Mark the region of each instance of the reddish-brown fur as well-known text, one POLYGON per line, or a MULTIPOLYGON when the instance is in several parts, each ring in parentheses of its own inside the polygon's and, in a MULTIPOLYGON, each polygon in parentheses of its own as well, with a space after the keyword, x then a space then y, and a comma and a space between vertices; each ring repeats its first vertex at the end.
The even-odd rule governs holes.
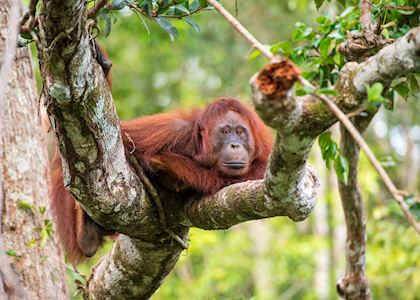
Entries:
MULTIPOLYGON (((129 151, 134 150, 133 154, 147 167, 148 172, 170 175, 162 178, 171 178, 186 185, 189 190, 194 190, 199 193, 208 194, 215 193, 223 187, 238 182, 263 178, 266 163, 271 150, 273 140, 270 129, 266 126, 253 110, 233 98, 222 98, 212 103, 202 110, 196 109, 189 112, 177 111, 139 118, 131 121, 122 122, 123 137, 125 148, 129 151), (212 142, 210 134, 217 120, 229 111, 236 112, 248 122, 255 142, 255 148, 251 156, 252 163, 247 173, 237 178, 226 177, 219 173, 217 169, 210 166, 208 159, 212 146, 212 142)), ((76 202, 63 186, 63 177, 59 157, 52 161, 52 184, 51 188, 52 200, 52 206, 57 226, 58 233, 71 261, 78 262, 83 256, 76 242, 77 232, 76 228, 77 207, 76 202)))

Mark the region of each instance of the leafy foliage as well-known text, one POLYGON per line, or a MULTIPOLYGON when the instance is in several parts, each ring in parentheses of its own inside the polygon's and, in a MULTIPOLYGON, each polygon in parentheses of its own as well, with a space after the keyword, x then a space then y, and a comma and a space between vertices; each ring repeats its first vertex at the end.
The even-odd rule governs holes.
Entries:
POLYGON ((316 18, 317 27, 314 28, 301 22, 296 23, 294 31, 292 33, 292 42, 286 41, 280 42, 271 46, 271 51, 289 58, 292 60, 304 70, 302 74, 305 78, 315 83, 321 88, 327 88, 335 83, 338 77, 338 72, 344 64, 344 58, 337 50, 337 46, 345 40, 347 31, 357 30, 360 26, 358 21, 359 15, 359 10, 352 6, 347 8, 337 17, 333 18, 322 15, 316 18))
POLYGON ((404 199, 409 206, 410 211, 411 211, 418 221, 419 219, 420 221, 420 203, 416 198, 414 195, 409 195, 405 197, 404 198, 404 199))
POLYGON ((133 11, 141 20, 148 33, 150 30, 144 18, 145 17, 156 22, 164 31, 168 33, 173 42, 178 36, 178 30, 169 19, 180 19, 191 25, 194 30, 199 31, 199 25, 189 16, 211 8, 205 0, 136 0, 115 0, 109 5, 108 5, 100 11, 99 18, 105 22, 105 35, 108 36, 111 30, 112 19, 115 23, 114 11, 123 9, 127 7, 133 11))
POLYGON ((322 155, 322 157, 326 164, 327 168, 330 168, 330 163, 334 161, 334 168, 336 172, 338 179, 345 184, 347 184, 349 171, 349 165, 347 160, 341 153, 340 155, 340 150, 338 145, 331 137, 331 132, 324 132, 319 136, 318 140, 322 155))
POLYGON ((7 256, 13 257, 17 257, 18 256, 16 252, 17 251, 11 250, 6 250, 6 252, 5 252, 7 256))

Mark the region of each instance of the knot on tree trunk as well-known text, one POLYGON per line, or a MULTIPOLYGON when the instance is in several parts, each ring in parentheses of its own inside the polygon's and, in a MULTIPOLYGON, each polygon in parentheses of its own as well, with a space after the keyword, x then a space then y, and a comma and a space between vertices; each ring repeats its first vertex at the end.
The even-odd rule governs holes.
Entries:
POLYGON ((391 43, 395 41, 392 39, 382 39, 380 33, 376 30, 368 30, 366 29, 361 32, 348 33, 347 40, 341 44, 337 46, 337 50, 344 55, 347 61, 352 61, 361 62, 365 60, 374 54, 382 48, 391 43))
POLYGON ((371 299, 370 291, 366 277, 362 274, 359 273, 359 276, 355 275, 356 276, 347 276, 339 281, 338 281, 336 286, 337 292, 341 298, 348 300, 367 300, 371 299))

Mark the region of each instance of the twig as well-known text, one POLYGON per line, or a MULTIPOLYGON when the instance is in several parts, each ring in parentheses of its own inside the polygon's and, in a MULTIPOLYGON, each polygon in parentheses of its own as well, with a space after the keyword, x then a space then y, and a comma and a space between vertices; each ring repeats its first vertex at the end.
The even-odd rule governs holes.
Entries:
MULTIPOLYGON (((384 183, 390 193, 400 206, 409 221, 420 235, 420 225, 411 213, 407 204, 390 178, 366 143, 363 138, 345 114, 341 111, 337 105, 324 95, 318 95, 314 93, 312 95, 318 98, 326 104, 337 118, 346 128, 356 142, 364 152, 384 183)), ((274 55, 261 43, 233 16, 221 5, 215 0, 208 0, 221 15, 226 18, 229 23, 255 48, 259 50, 262 54, 272 61, 277 59, 275 55, 274 55)), ((302 77, 298 79, 303 85, 311 89, 315 89, 312 84, 302 77)))
POLYGON ((381 28, 384 29, 391 27, 397 24, 398 23, 394 20, 392 21, 391 21, 383 25, 381 25, 381 28))
POLYGON ((87 11, 87 17, 90 18, 95 17, 99 10, 105 6, 107 4, 108 0, 98 0, 100 1, 95 1, 95 3, 93 7, 87 11))
POLYGON ((413 11, 420 10, 420 4, 416 6, 404 6, 394 5, 386 4, 385 7, 389 9, 395 9, 409 11, 413 11))
POLYGON ((346 114, 346 117, 350 119, 351 118, 357 116, 365 111, 365 109, 366 108, 362 107, 356 110, 346 114))
POLYGON ((165 232, 172 238, 177 242, 178 242, 183 249, 187 249, 188 245, 177 235, 168 227, 167 220, 163 206, 159 196, 156 190, 153 185, 145 174, 142 168, 134 155, 130 154, 129 156, 129 160, 133 166, 137 174, 144 185, 146 189, 150 195, 157 209, 159 220, 165 232))

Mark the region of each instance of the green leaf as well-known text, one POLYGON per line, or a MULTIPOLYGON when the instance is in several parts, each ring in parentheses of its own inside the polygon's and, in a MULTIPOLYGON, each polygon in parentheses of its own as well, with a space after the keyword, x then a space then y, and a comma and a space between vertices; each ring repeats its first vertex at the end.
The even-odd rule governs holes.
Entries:
POLYGON ((321 85, 324 81, 324 70, 321 66, 321 68, 319 68, 319 81, 321 85))
POLYGON ((344 59, 343 55, 342 55, 338 52, 334 55, 333 59, 335 64, 339 66, 340 66, 344 64, 344 59))
POLYGON ((134 12, 135 14, 140 20, 145 28, 148 35, 150 35, 150 29, 147 23, 146 22, 145 18, 140 14, 136 12, 134 12))
POLYGON ((31 203, 25 201, 21 201, 18 203, 18 207, 22 209, 30 212, 31 210, 32 212, 33 206, 31 203))
POLYGON ((324 0, 315 0, 315 4, 317 9, 319 9, 322 5, 324 2, 324 0))
POLYGON ((180 4, 174 6, 175 8, 176 9, 187 15, 191 14, 190 13, 190 12, 184 5, 180 4))
POLYGON ((385 39, 389 39, 390 37, 389 31, 386 27, 385 29, 383 29, 381 33, 385 39))
POLYGON ((200 26, 190 17, 184 17, 183 20, 192 26, 192 27, 198 34, 200 31, 200 26))
POLYGON ((409 89, 408 85, 406 81, 404 81, 393 87, 393 88, 398 94, 406 100, 408 100, 407 99, 409 95, 409 89))
POLYGON ((331 39, 329 38, 324 38, 320 41, 319 50, 319 51, 322 57, 325 58, 328 56, 329 50, 331 43, 331 39))
POLYGON ((41 241, 40 246, 43 247, 44 247, 49 238, 49 235, 47 230, 45 227, 41 230, 40 234, 41 238, 41 241))
POLYGON ((27 40, 32 40, 32 35, 29 33, 22 33, 21 32, 20 37, 27 40))
POLYGON ((318 91, 319 94, 332 95, 336 96, 337 95, 338 95, 337 91, 333 89, 325 88, 320 88, 318 91))
POLYGON ((414 74, 409 74, 406 76, 409 84, 410 89, 412 94, 416 94, 419 93, 419 84, 414 74))
POLYGON ((346 0, 338 0, 339 5, 340 3, 344 8, 345 6, 345 4, 346 0))
POLYGON ((409 207, 410 212, 414 215, 417 220, 419 220, 420 218, 420 204, 416 199, 414 195, 409 195, 404 197, 405 202, 406 202, 409 207))
POLYGON ((316 19, 316 22, 319 24, 324 24, 327 19, 327 17, 322 15, 320 17, 319 15, 316 19))
POLYGON ((331 141, 331 143, 327 151, 323 154, 325 154, 325 159, 326 165, 329 169, 330 165, 330 161, 334 161, 335 160, 338 153, 339 153, 338 149, 339 150, 337 143, 333 141, 331 141))
POLYGON ((310 81, 315 78, 318 74, 319 73, 315 71, 311 71, 307 72, 309 71, 305 72, 306 71, 302 72, 302 76, 306 79, 310 81))
POLYGON ((275 54, 280 53, 281 53, 287 56, 292 50, 292 46, 290 42, 288 41, 283 41, 273 45, 270 47, 270 51, 275 54))
POLYGON ((257 49, 254 49, 250 54, 248 57, 248 61, 250 61, 260 56, 261 56, 261 52, 257 49))
POLYGON ((200 6, 200 7, 204 7, 209 5, 207 1, 208 0, 199 0, 200 6))
POLYGON ((197 0, 195 0, 190 3, 189 4, 189 8, 191 12, 193 12, 199 9, 200 7, 200 2, 197 0))
POLYGON ((367 92, 367 97, 368 101, 372 103, 379 104, 383 103, 387 101, 387 99, 382 96, 382 93, 384 88, 382 84, 382 83, 377 82, 370 86, 366 86, 367 92))
POLYGON ((52 221, 49 219, 44 219, 44 224, 48 234, 51 235, 52 233, 52 221))
POLYGON ((5 255, 12 257, 17 257, 17 253, 13 250, 8 250, 4 252, 7 254, 5 255))
POLYGON ((323 152, 326 148, 327 148, 331 141, 331 132, 327 131, 325 132, 324 132, 319 136, 318 141, 320 147, 323 152))
POLYGON ((36 246, 37 242, 34 238, 33 240, 28 241, 26 244, 26 246, 31 248, 35 246, 36 246))
POLYGON ((335 160, 339 150, 338 151, 338 146, 336 142, 331 139, 331 132, 323 132, 319 137, 318 142, 321 149, 322 155, 327 167, 329 168, 330 166, 330 161, 334 161, 335 160))
POLYGON ((177 13, 175 6, 172 6, 168 8, 162 12, 158 13, 161 14, 171 16, 175 16, 177 13))
POLYGON ((384 108, 390 111, 394 111, 395 105, 395 100, 394 102, 393 98, 385 98, 385 101, 383 102, 384 106, 384 108))
POLYGON ((356 7, 354 6, 350 6, 346 8, 340 15, 341 18, 344 18, 354 11, 356 7))
POLYGON ((172 42, 173 41, 178 37, 178 33, 177 29, 173 26, 172 25, 169 21, 164 18, 160 17, 153 18, 163 30, 164 29, 170 36, 172 42))
POLYGON ((295 41, 301 40, 303 37, 303 33, 301 28, 296 28, 298 29, 293 30, 292 35, 292 39, 295 41))
POLYGON ((302 87, 303 86, 299 87, 296 91, 296 95, 301 96, 311 94, 315 91, 314 90, 312 87, 308 86, 304 86, 302 87))
POLYGON ((340 154, 339 154, 335 160, 335 162, 334 167, 339 180, 345 184, 346 186, 348 182, 349 169, 349 165, 348 162, 346 158, 340 154))
POLYGON ((302 31, 303 37, 308 37, 313 31, 313 29, 312 28, 308 26, 309 27, 307 27, 302 31))
POLYGON ((399 13, 403 15, 411 15, 416 12, 415 11, 415 10, 398 10, 399 13))

